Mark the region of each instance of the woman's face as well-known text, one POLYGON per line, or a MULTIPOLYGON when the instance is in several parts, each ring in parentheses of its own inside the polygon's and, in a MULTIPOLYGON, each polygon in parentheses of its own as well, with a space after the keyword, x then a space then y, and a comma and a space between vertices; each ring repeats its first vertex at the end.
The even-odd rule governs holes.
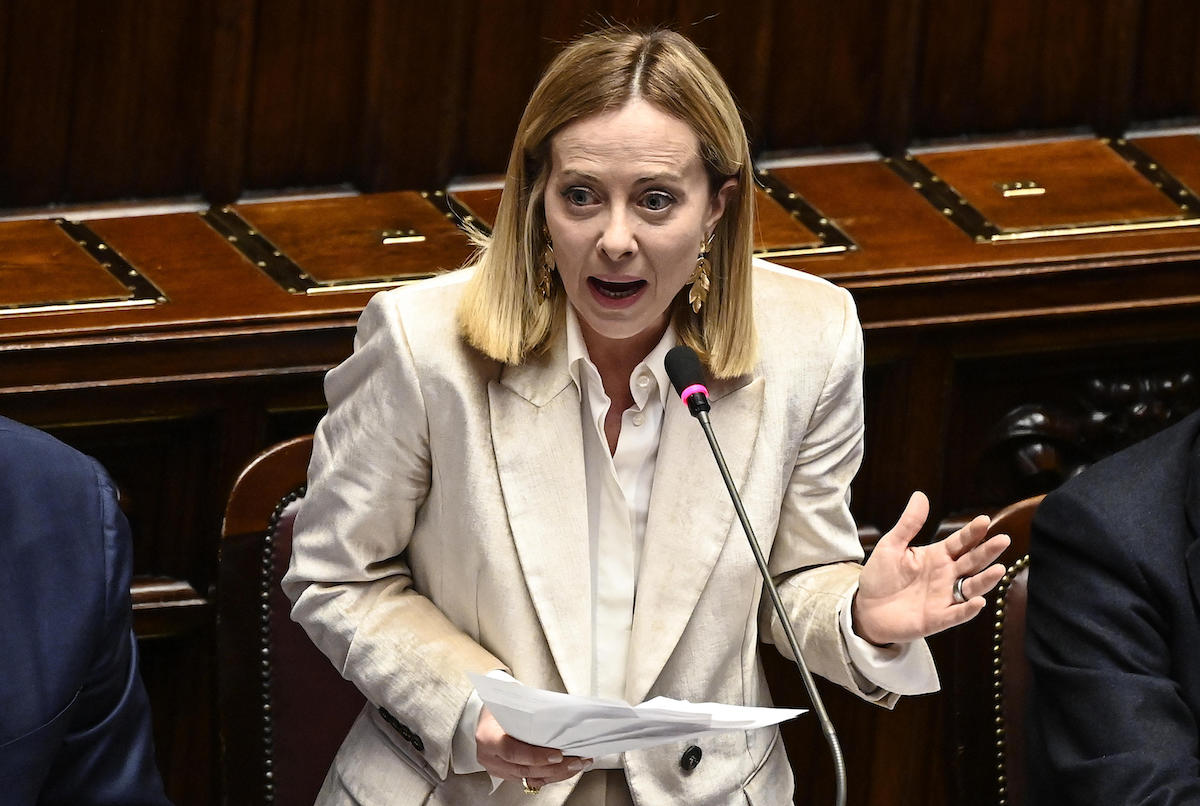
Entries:
POLYGON ((544 195, 545 214, 558 268, 568 299, 577 312, 590 352, 617 347, 613 342, 635 339, 646 342, 648 352, 666 330, 670 303, 688 281, 695 266, 702 242, 713 230, 736 183, 731 179, 714 195, 699 153, 699 142, 690 125, 637 98, 616 110, 593 115, 565 126, 551 140, 551 168, 544 195))

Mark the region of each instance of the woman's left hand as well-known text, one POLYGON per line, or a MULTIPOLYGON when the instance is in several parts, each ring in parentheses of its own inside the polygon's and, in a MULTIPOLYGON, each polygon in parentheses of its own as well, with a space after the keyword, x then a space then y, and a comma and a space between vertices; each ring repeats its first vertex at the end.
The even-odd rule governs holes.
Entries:
POLYGON ((913 547, 909 544, 916 537, 928 516, 929 504, 923 493, 914 492, 896 525, 880 539, 862 571, 852 610, 854 630, 861 637, 877 645, 912 641, 966 622, 980 612, 985 605, 984 595, 996 585, 1004 574, 1004 567, 992 562, 1010 545, 1008 535, 998 535, 984 541, 991 520, 981 515, 942 541, 927 546, 913 547), (955 586, 958 578, 963 578, 961 589, 965 601, 955 601, 955 586))

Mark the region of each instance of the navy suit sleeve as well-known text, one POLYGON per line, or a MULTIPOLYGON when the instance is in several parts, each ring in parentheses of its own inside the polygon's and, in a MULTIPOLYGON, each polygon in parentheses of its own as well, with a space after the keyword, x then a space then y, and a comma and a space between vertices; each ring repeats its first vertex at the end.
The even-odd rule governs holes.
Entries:
POLYGON ((131 543, 128 524, 118 507, 113 485, 100 466, 92 461, 100 522, 89 524, 84 528, 97 529, 103 546, 104 576, 103 612, 93 660, 72 707, 66 732, 41 792, 39 804, 70 804, 80 806, 169 806, 155 762, 149 704, 138 670, 137 646, 133 635, 129 586, 131 574, 131 543))
POLYGON ((1108 804, 1155 806, 1200 802, 1197 724, 1179 686, 1174 631, 1181 605, 1192 606, 1181 572, 1183 557, 1146 537, 1157 525, 1154 513, 1113 506, 1131 514, 1123 523, 1102 513, 1102 496, 1063 489, 1047 498, 1039 509, 1035 523, 1029 585, 1027 648, 1035 682, 1030 724, 1031 771, 1033 802, 1058 806, 1108 804))

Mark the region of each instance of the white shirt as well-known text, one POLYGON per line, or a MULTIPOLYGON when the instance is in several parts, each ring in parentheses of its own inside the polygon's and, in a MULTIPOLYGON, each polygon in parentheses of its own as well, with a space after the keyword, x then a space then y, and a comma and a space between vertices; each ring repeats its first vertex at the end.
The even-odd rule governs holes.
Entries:
MULTIPOLYGON (((603 388, 599 373, 590 359, 574 309, 567 304, 567 356, 569 372, 578 390, 581 403, 591 565, 592 633, 591 695, 623 700, 638 575, 664 412, 672 395, 664 364, 665 355, 678 341, 671 327, 645 359, 635 367, 629 382, 634 405, 624 412, 615 453, 609 453, 603 425, 611 403, 603 388)), ((841 631, 860 687, 869 693, 872 686, 902 694, 927 693, 938 689, 937 672, 922 654, 910 652, 913 643, 879 648, 854 634, 850 607, 838 612, 841 631)), ((482 703, 474 691, 460 720, 452 748, 453 771, 460 773, 482 771, 476 758, 474 733, 482 703)), ((622 767, 618 755, 596 758, 595 768, 622 767)))

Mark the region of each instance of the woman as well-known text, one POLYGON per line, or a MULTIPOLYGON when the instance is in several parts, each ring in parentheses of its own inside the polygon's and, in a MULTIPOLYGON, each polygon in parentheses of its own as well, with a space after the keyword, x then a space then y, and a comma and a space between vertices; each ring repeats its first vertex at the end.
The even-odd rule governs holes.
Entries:
POLYGON ((850 295, 816 278, 752 262, 753 186, 747 142, 736 107, 715 69, 688 40, 671 32, 606 31, 582 38, 559 55, 534 91, 519 127, 494 232, 469 270, 378 295, 363 313, 353 355, 326 378, 330 409, 318 432, 286 590, 295 602, 293 615, 371 703, 351 730, 326 780, 320 803, 513 803, 536 791, 547 804, 790 802, 792 778, 777 729, 736 732, 599 759, 575 759, 507 737, 473 691, 466 673, 509 673, 527 685, 638 702, 656 695, 740 704, 771 702, 756 653, 760 638, 784 643, 774 616, 760 617, 761 580, 707 447, 683 405, 670 394, 661 359, 676 342, 697 350, 710 377, 712 421, 788 606, 810 668, 867 699, 891 706, 898 695, 937 689, 923 636, 971 618, 1001 574, 993 560, 1007 541, 981 542, 988 522, 983 517, 936 547, 908 549, 928 510, 919 493, 864 567, 847 499, 862 447, 861 336, 850 295))

